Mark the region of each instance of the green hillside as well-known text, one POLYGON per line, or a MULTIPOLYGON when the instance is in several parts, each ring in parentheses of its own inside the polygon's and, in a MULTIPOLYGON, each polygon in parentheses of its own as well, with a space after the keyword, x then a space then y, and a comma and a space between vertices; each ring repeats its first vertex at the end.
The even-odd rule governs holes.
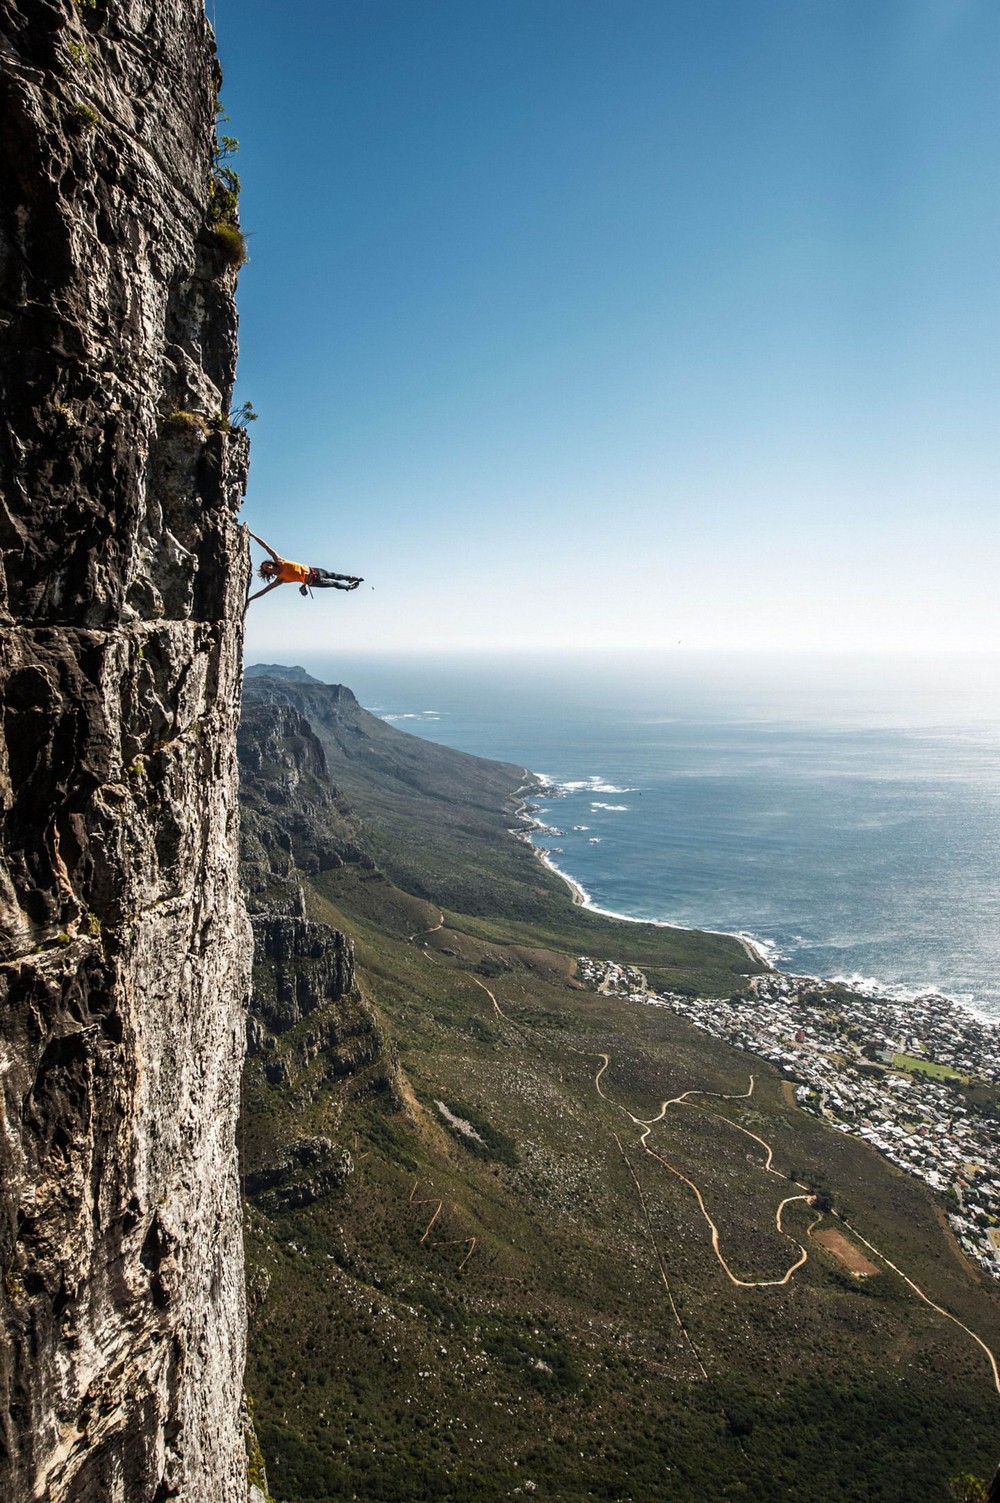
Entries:
POLYGON ((541 1499, 687 1503, 708 1498, 942 1501, 956 1472, 991 1474, 1000 1448, 1000 1403, 984 1350, 863 1248, 862 1237, 995 1351, 1000 1345, 1000 1300, 989 1280, 961 1257, 932 1194, 864 1146, 796 1109, 773 1068, 708 1037, 665 1009, 585 990, 573 973, 578 954, 631 963, 659 982, 738 996, 751 963, 736 941, 604 919, 573 906, 567 890, 510 832, 524 773, 408 737, 364 712, 347 690, 265 676, 248 682, 245 731, 245 870, 264 926, 284 901, 304 908, 296 922, 313 947, 296 983, 286 959, 257 958, 254 1049, 246 1068, 244 1122, 251 1341, 248 1381, 274 1496, 282 1502, 541 1499), (323 1000, 323 956, 314 939, 340 930, 354 940, 356 969, 348 994, 323 1000), (296 985, 310 996, 296 1013, 296 985))

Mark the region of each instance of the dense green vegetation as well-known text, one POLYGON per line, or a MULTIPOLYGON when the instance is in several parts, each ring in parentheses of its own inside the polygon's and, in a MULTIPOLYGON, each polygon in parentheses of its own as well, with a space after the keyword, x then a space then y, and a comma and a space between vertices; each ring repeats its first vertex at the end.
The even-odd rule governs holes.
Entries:
MULTIPOLYGON (((572 971, 578 953, 641 964, 648 974, 731 996, 741 990, 751 963, 733 940, 605 920, 572 906, 565 888, 508 832, 522 773, 403 736, 327 690, 264 680, 255 698, 284 697, 310 716, 340 793, 326 814, 311 776, 274 794, 275 845, 305 807, 311 838, 339 840, 349 859, 325 866, 292 834, 310 918, 348 931, 356 946, 359 996, 304 1018, 248 1062, 245 1097, 246 1169, 257 1172, 299 1140, 328 1139, 350 1152, 354 1171, 335 1190, 279 1215, 248 1204, 247 1240, 252 1321, 249 1377, 272 1493, 284 1503, 366 1500, 618 1499, 639 1502, 820 1497, 839 1503, 933 1503, 961 1472, 991 1476, 1000 1447, 1000 1405, 983 1352, 887 1270, 863 1279, 806 1233, 817 1212, 800 1199, 786 1208, 781 1236, 774 1213, 800 1180, 837 1208, 821 1225, 860 1233, 994 1348, 1000 1345, 1000 1302, 986 1278, 962 1259, 927 1188, 792 1105, 775 1070, 698 1032, 670 1012, 582 990, 572 971), (803 1244, 810 1258, 786 1285, 739 1288, 724 1275, 694 1193, 680 1175, 700 1188, 731 1268, 746 1282, 780 1279, 803 1244), (368 1026, 377 1042, 358 1069, 341 1068, 345 1037, 368 1026), (671 1106, 641 1149, 638 1120, 656 1117, 661 1101, 691 1090, 720 1093, 671 1106), (748 1132, 772 1145, 777 1175, 764 1173, 764 1151, 748 1132), (449 1123, 438 1104, 473 1129, 479 1141, 449 1123), (377 865, 349 858, 361 846, 377 865)), ((256 801, 255 828, 267 817, 267 799, 256 801)))

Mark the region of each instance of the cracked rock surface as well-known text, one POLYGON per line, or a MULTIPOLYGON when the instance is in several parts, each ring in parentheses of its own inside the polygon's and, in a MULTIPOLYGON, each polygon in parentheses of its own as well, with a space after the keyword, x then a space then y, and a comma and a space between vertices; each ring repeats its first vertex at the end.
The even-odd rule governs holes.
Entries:
POLYGON ((219 72, 201 0, 0 0, 0 125, 6 158, 0 180, 0 1030, 0 1498, 76 1503, 246 1497, 246 1459, 239 1411, 246 1325, 235 1138, 252 942, 238 883, 236 733, 247 550, 236 516, 246 479, 246 436, 227 427, 236 357, 235 278, 207 218, 219 72))

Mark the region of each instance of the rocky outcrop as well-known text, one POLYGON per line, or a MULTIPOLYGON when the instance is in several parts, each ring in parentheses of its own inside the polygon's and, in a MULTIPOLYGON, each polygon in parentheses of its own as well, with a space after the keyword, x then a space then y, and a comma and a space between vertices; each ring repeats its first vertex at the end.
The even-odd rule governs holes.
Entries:
POLYGON ((0 1496, 8 1500, 227 1500, 246 1494, 246 1461, 239 1412, 244 1342, 241 1231, 234 1147, 251 941, 237 882, 236 726, 247 551, 236 519, 247 467, 245 437, 227 425, 236 354, 233 254, 209 221, 218 68, 201 0, 0 0, 0 130, 8 152, 0 185, 0 700, 0 802, 4 814, 0 866, 0 1496))
POLYGON ((311 876, 349 864, 371 871, 375 864, 362 848, 360 823, 329 778, 325 753, 308 720, 291 705, 244 701, 238 744, 241 773, 242 845, 245 884, 251 912, 298 913, 298 874, 311 876))
MULTIPOLYGON (((245 700, 238 744, 241 773, 241 869, 255 940, 252 994, 247 1029, 245 1188, 260 1217, 249 1224, 258 1231, 270 1221, 336 1193, 353 1171, 352 1154, 333 1137, 314 1134, 317 1119, 331 1132, 339 1131, 348 1102, 373 1095, 402 1099, 397 1053, 376 1010, 356 983, 353 945, 343 932, 309 914, 327 903, 322 884, 330 873, 363 883, 384 880, 363 848, 364 827, 329 778, 325 754, 311 724, 296 708, 267 697, 245 700)), ((268 1290, 262 1267, 251 1273, 251 1309, 261 1306, 268 1290)))
POLYGON ((350 865, 369 874, 375 865, 359 846, 360 824, 328 779, 325 755, 308 721, 289 705, 244 703, 238 743, 241 774, 241 870, 255 938, 252 998, 247 1027, 249 1054, 269 1053, 263 1064, 264 1077, 273 1084, 289 1083, 322 1052, 331 1051, 331 1072, 347 1074, 358 1057, 356 1048, 345 1050, 346 1041, 373 1034, 371 1016, 356 998, 332 1008, 351 993, 354 983, 354 949, 342 931, 307 917, 304 884, 322 873, 350 865), (279 1037, 295 1033, 279 1051, 275 1046, 279 1037), (310 1016, 314 1018, 307 1030, 297 1027, 310 1016))
POLYGON ((328 1002, 338 1000, 351 990, 354 977, 353 950, 343 933, 323 924, 312 923, 300 917, 263 914, 252 919, 255 942, 255 984, 250 1038, 252 1050, 264 1033, 280 1034, 286 1032, 328 1002))
MULTIPOLYGON (((367 880, 380 875, 361 845, 362 825, 329 779, 324 752, 308 720, 289 704, 245 701, 238 743, 241 774, 241 869, 255 940, 252 994, 247 1028, 249 1056, 263 1055, 258 1070, 270 1085, 289 1085, 309 1071, 318 1083, 363 1074, 366 1088, 383 1089, 393 1076, 396 1061, 375 1012, 355 990, 353 945, 341 930, 307 917, 306 888, 323 873, 349 867, 367 880)), ((285 1174, 284 1158, 268 1164, 267 1173, 285 1174)))
POLYGON ((303 1208, 340 1186, 354 1169, 350 1153, 337 1147, 328 1137, 311 1137, 294 1144, 276 1161, 247 1175, 247 1193, 257 1206, 268 1214, 278 1214, 284 1211, 303 1208))

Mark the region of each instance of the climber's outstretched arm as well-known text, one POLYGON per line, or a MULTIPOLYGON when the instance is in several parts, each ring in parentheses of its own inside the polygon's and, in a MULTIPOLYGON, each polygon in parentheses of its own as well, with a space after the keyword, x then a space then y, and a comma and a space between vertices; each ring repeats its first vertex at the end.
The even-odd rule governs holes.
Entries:
POLYGON ((271 557, 275 563, 280 563, 282 558, 261 538, 255 534, 248 528, 247 530, 250 537, 257 542, 271 557))
POLYGON ((247 598, 246 605, 268 593, 272 590, 276 588, 284 582, 280 580, 273 580, 273 581, 247 598))

